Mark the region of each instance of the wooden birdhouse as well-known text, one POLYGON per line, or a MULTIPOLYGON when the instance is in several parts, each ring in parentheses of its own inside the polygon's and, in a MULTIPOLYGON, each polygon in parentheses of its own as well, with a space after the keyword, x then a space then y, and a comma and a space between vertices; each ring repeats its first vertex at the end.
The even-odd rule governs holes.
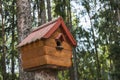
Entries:
POLYGON ((38 28, 32 31, 18 46, 20 50, 21 54, 21 58, 22 64, 23 69, 27 71, 30 71, 38 69, 52 68, 53 69, 64 69, 69 68, 72 64, 72 49, 75 45, 76 47, 76 42, 73 37, 72 35, 66 26, 62 18, 60 16, 58 19, 51 21, 45 24, 44 24, 38 28))

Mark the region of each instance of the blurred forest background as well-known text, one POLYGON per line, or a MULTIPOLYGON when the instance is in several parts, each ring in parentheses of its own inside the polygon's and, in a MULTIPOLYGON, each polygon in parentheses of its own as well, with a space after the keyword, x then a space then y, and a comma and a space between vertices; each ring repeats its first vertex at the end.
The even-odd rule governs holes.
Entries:
MULTIPOLYGON (((28 0, 28 1, 30 5, 31 15, 32 24, 32 28, 36 28, 36 27, 53 19, 59 16, 62 16, 66 24, 75 38, 77 42, 77 47, 74 49, 73 54, 73 64, 71 68, 67 70, 63 71, 60 71, 58 75, 59 79, 60 80, 120 80, 120 0, 28 0)), ((17 7, 19 3, 16 3, 20 0, 0 0, 0 80, 19 80, 19 76, 20 72, 19 67, 19 55, 16 47, 19 41, 18 33, 17 20, 17 15, 19 11, 17 11, 17 7)), ((27 0, 23 0, 23 1, 27 1, 27 0)))

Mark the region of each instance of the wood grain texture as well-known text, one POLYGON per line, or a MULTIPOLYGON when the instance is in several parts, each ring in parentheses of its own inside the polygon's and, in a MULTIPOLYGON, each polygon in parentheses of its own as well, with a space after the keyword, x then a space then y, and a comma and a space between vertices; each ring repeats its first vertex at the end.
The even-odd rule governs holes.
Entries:
POLYGON ((57 56, 55 57, 66 58, 72 58, 72 52, 69 50, 64 50, 66 49, 60 50, 58 50, 55 48, 47 46, 44 46, 45 52, 46 55, 57 56))
POLYGON ((44 44, 47 46, 50 46, 55 48, 57 45, 55 39, 50 38, 46 40, 45 40, 44 44))
MULTIPOLYGON (((67 67, 67 68, 71 66, 72 64, 71 59, 67 58, 62 58, 54 56, 48 55, 43 55, 45 56, 41 56, 34 58, 31 59, 23 62, 22 63, 24 69, 28 69, 33 67, 37 67, 41 65, 48 65, 51 64, 49 65, 54 65, 58 66, 67 67)), ((51 66, 51 68, 52 68, 52 67, 51 66)))
POLYGON ((38 56, 38 57, 27 60, 22 62, 23 68, 25 69, 35 67, 42 65, 48 64, 47 63, 45 56, 38 56))
POLYGON ((47 64, 51 64, 59 66, 68 67, 70 67, 72 63, 71 64, 71 59, 67 58, 56 57, 56 56, 45 55, 47 60, 47 64))

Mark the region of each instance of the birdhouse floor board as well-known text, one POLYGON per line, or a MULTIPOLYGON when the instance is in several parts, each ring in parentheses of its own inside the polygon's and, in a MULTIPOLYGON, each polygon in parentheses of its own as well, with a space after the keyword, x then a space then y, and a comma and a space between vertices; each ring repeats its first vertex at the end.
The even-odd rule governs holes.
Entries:
POLYGON ((58 71, 64 70, 69 68, 67 67, 60 66, 48 64, 46 65, 41 65, 36 67, 24 69, 26 71, 40 71, 44 69, 47 70, 48 69, 53 70, 51 69, 56 70, 60 70, 58 71))

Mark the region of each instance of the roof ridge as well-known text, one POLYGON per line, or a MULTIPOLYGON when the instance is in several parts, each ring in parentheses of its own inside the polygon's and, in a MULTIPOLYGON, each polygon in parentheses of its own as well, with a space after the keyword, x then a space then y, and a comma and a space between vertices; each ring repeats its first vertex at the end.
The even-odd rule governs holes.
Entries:
POLYGON ((46 23, 39 26, 35 29, 32 31, 32 33, 39 30, 39 29, 43 28, 48 25, 57 21, 60 17, 57 18, 52 20, 46 23))

